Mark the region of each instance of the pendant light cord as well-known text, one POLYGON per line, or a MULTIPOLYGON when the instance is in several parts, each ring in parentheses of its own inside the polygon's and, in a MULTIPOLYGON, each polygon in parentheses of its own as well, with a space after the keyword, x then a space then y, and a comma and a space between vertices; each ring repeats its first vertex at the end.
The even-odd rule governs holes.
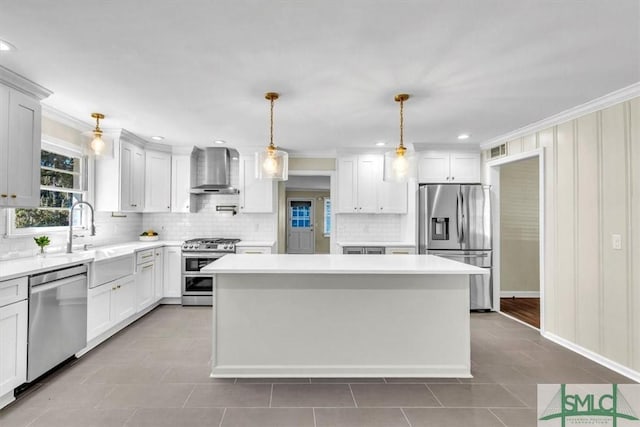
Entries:
POLYGON ((404 125, 403 112, 403 106, 404 102, 401 98, 400 103, 400 147, 404 147, 403 142, 403 129, 404 125))
POLYGON ((273 115, 274 107, 274 99, 275 98, 271 97, 270 102, 270 147, 274 147, 273 140, 273 119, 274 113, 273 115))

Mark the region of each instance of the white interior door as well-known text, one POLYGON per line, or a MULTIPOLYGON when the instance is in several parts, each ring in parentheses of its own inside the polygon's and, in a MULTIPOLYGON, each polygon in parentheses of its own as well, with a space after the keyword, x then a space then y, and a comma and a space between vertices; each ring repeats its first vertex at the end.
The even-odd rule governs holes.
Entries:
POLYGON ((315 241, 313 224, 314 224, 314 199, 287 199, 288 214, 287 223, 287 253, 292 254, 313 254, 315 251, 315 241))

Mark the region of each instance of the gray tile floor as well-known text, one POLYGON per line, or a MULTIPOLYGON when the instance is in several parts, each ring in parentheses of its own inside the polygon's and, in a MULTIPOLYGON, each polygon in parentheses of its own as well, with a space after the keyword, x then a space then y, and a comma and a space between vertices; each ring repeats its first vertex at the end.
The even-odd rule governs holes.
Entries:
POLYGON ((11 405, 0 411, 0 427, 32 426, 97 427, 116 426, 261 426, 299 427, 318 426, 416 427, 420 426, 515 427, 535 426, 536 383, 624 383, 630 380, 544 339, 534 330, 496 313, 472 313, 472 379, 304 379, 288 380, 210 379, 208 367, 211 333, 210 308, 195 307, 163 306, 138 321, 80 359, 43 379, 11 405))

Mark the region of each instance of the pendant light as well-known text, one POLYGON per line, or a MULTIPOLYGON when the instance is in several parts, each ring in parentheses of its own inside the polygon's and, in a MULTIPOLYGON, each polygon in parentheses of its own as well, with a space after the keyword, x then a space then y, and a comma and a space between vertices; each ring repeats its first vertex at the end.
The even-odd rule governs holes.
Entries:
POLYGON ((412 152, 407 151, 407 149, 404 145, 404 102, 411 97, 407 94, 399 94, 394 97, 395 101, 400 103, 400 139, 398 147, 393 151, 385 153, 384 158, 384 169, 383 180, 389 182, 405 182, 415 175, 415 160, 412 152))
POLYGON ((265 151, 260 151, 255 153, 256 165, 256 178, 263 180, 286 181, 288 178, 288 153, 277 148, 273 142, 273 117, 274 101, 279 98, 279 94, 274 92, 269 92, 265 94, 265 99, 270 100, 270 142, 265 151))
POLYGON ((102 113, 92 113, 91 117, 96 119, 96 126, 93 132, 93 138, 90 143, 90 147, 94 154, 98 156, 103 154, 106 145, 102 137, 103 133, 99 126, 99 121, 105 117, 102 113))

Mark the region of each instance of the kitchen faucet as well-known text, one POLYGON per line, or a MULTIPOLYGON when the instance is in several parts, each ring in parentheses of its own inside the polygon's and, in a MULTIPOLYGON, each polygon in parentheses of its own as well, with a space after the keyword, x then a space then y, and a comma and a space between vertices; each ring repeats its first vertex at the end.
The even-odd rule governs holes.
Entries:
POLYGON ((91 214, 91 236, 95 236, 94 211, 93 206, 89 203, 85 201, 79 201, 74 203, 70 209, 69 214, 69 232, 68 236, 66 253, 72 253, 73 226, 73 211, 75 207, 81 204, 86 204, 90 208, 91 214))

